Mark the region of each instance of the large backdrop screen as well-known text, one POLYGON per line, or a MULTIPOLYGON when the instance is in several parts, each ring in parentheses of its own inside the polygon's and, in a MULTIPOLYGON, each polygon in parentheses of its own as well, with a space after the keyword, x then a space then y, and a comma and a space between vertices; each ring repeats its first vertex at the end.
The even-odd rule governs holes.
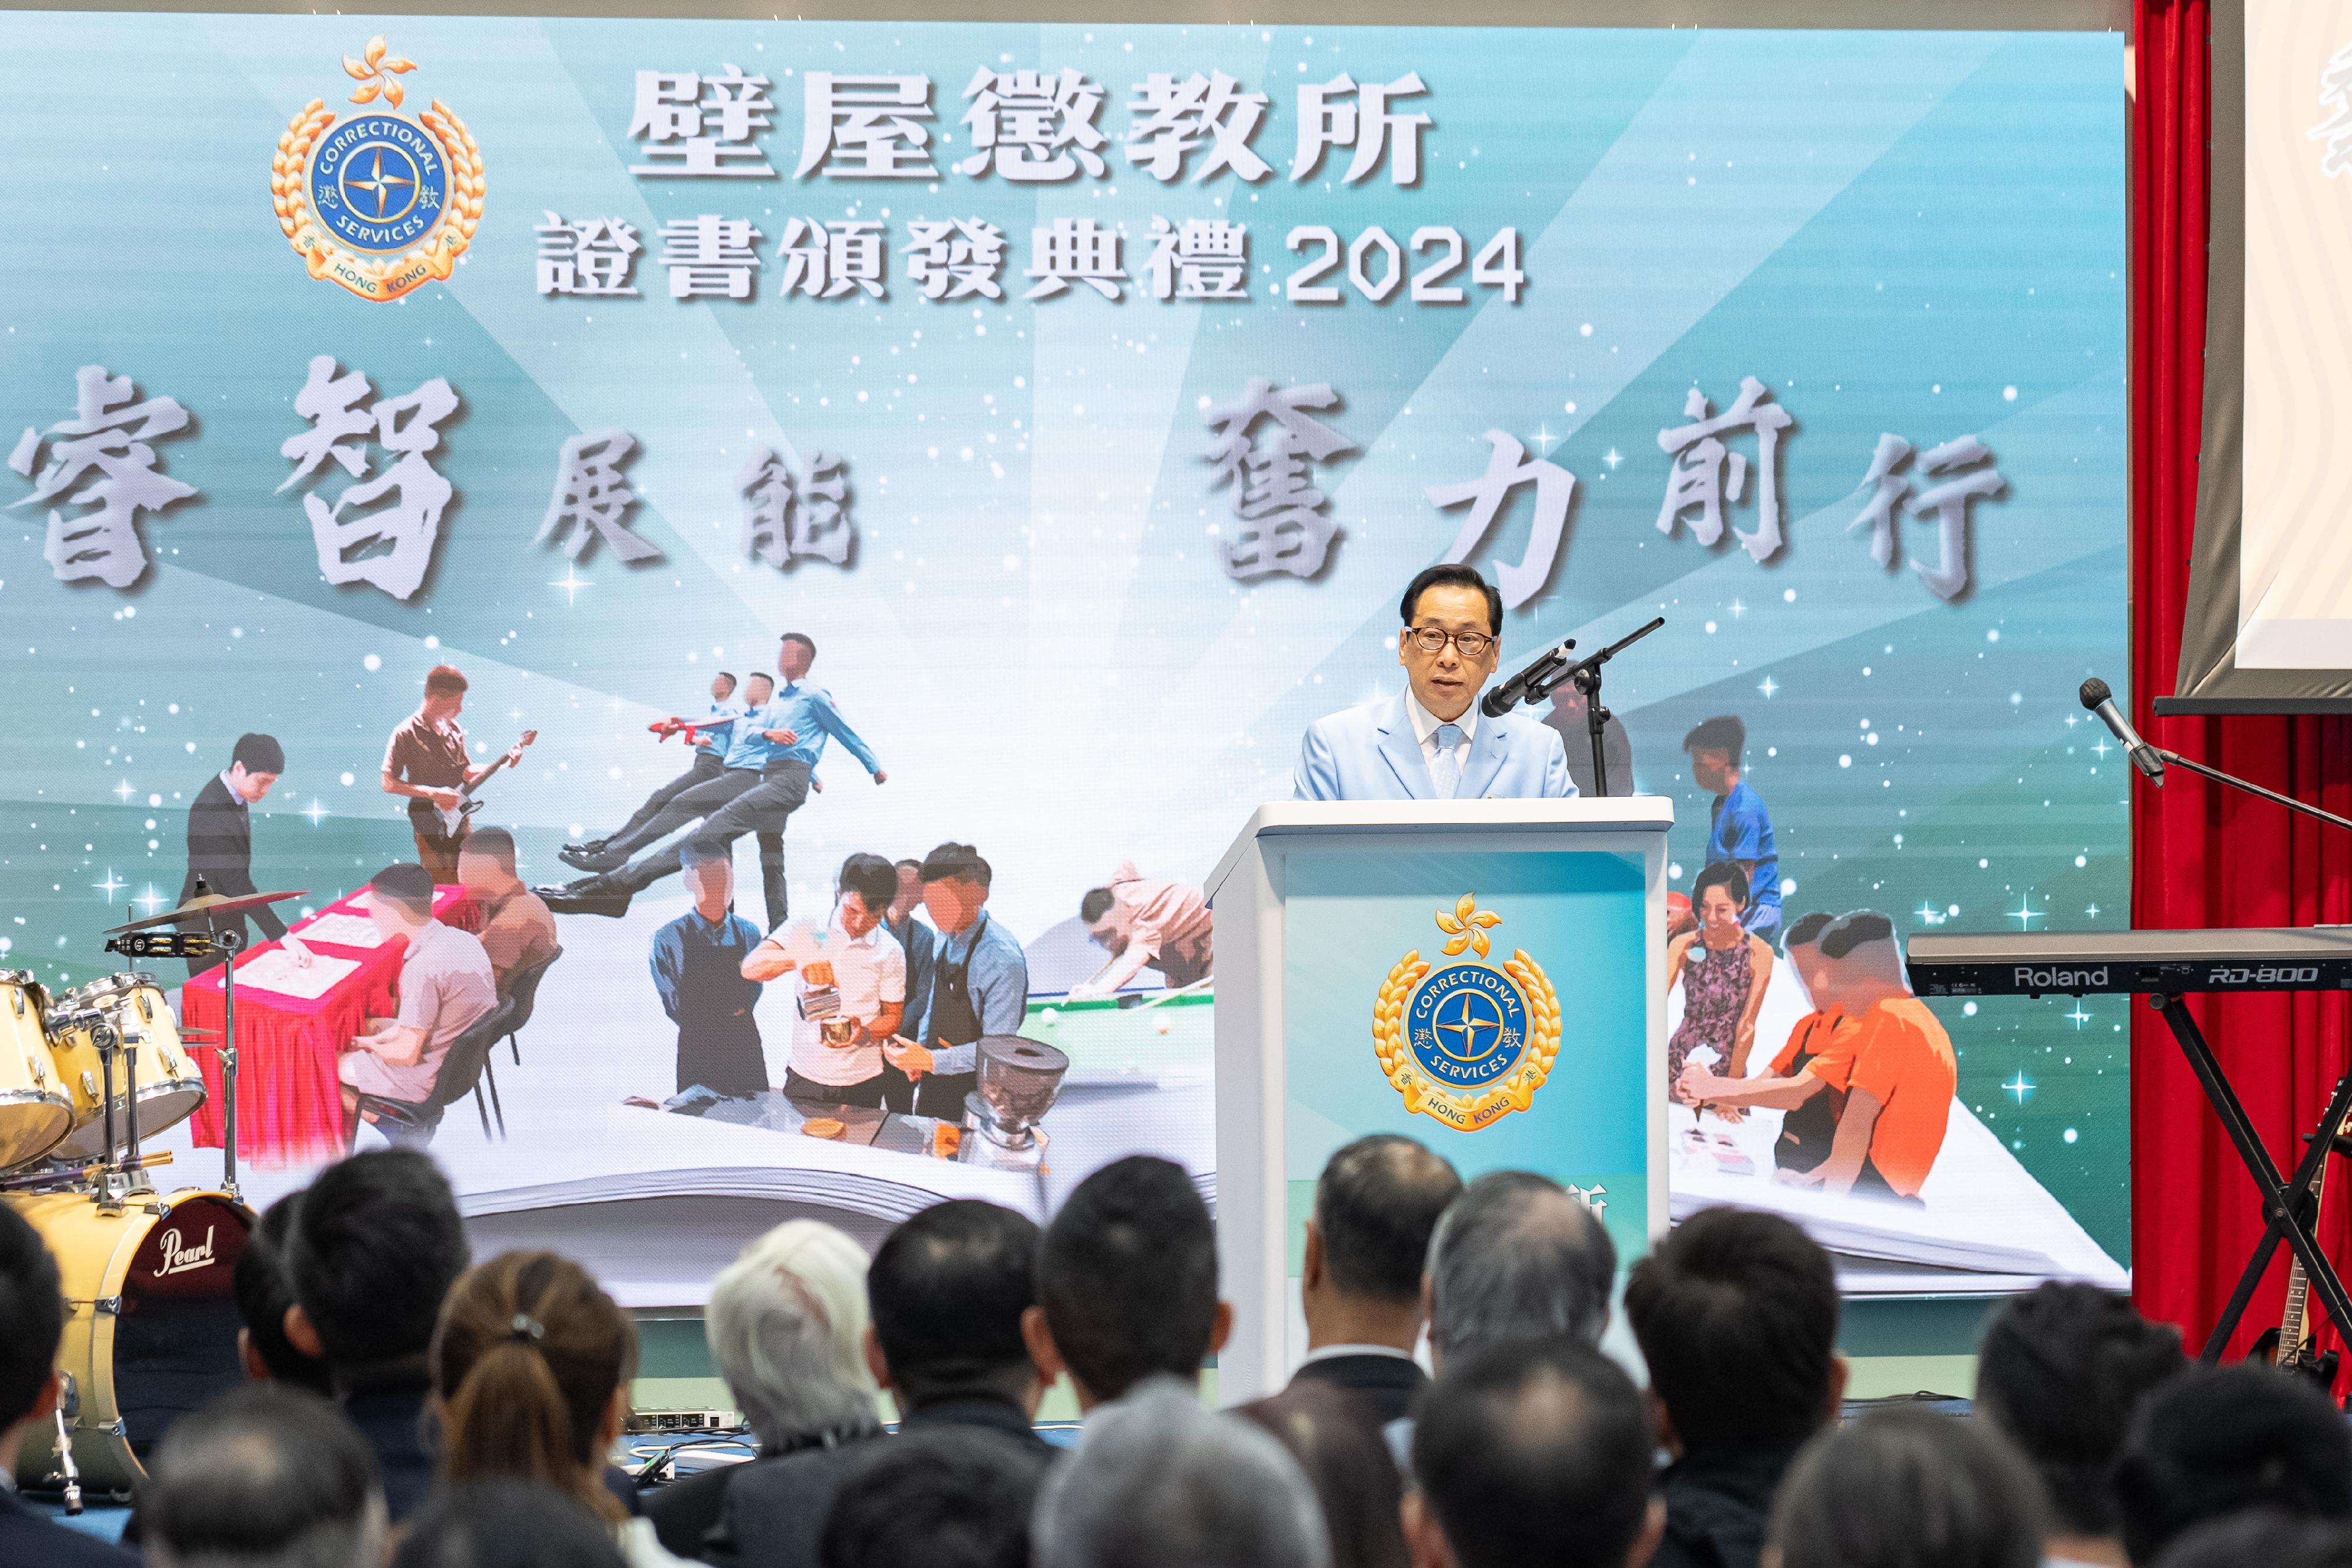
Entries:
MULTIPOLYGON (((1707 861, 1715 792, 1693 777, 1685 734, 1727 716, 1778 862, 1754 879, 1785 915, 1877 908, 1906 932, 2124 925, 2126 768, 2072 698, 2085 674, 2120 683, 2126 648, 2122 43, 2117 35, 793 23, 11 14, 0 68, 12 222, 0 228, 1 483, 0 953, 58 991, 115 970, 99 932, 183 894, 193 807, 247 732, 282 744, 282 776, 249 813, 252 878, 326 918, 308 971, 268 956, 238 997, 256 1190, 290 1186, 331 1148, 336 1050, 390 1000, 354 892, 418 850, 383 768, 434 665, 460 669, 474 765, 537 733, 471 821, 512 830, 526 883, 568 880, 560 846, 613 833, 692 759, 648 725, 708 716, 716 675, 777 672, 783 632, 814 645, 799 714, 825 747, 781 842, 789 920, 824 923, 845 858, 971 844, 992 871, 985 917, 1026 964, 1019 1030, 1066 1054, 1045 1172, 957 1158, 926 1125, 692 1091, 667 1003, 706 1033, 734 1004, 660 936, 690 905, 682 877, 646 882, 624 915, 567 914, 529 1026, 493 1053, 499 1117, 452 1105, 431 1145, 481 1220, 589 1252, 638 1301, 678 1300, 778 1201, 877 1226, 942 1192, 1037 1208, 1114 1152, 1167 1151, 1213 1187, 1207 946, 1171 942, 1192 992, 1147 1008, 1066 998, 1106 960, 1080 911, 1119 877, 1178 911, 1256 802, 1286 797, 1303 725, 1398 688, 1397 591, 1422 566, 1466 559, 1502 586, 1507 669, 1564 635, 1589 649, 1665 616, 1608 674, 1626 747, 1612 782, 1675 800, 1674 887, 1687 895, 1707 861)), ((2127 1261, 2125 1001, 1939 1003, 1958 1063, 1956 1103, 1919 1200, 1832 1226, 1854 1288, 1937 1288, 2064 1273, 2119 1281, 2127 1261)), ((1806 1006, 1787 964, 1707 977, 1676 1054, 1764 1071, 1806 1006)), ((1673 1112, 1681 1201, 1800 1202, 1774 1176, 1777 1112, 1735 1123, 1673 1112)), ((802 978, 747 997, 766 1086, 800 1059, 802 978)), ((186 1180, 213 1169, 218 1098, 164 1138, 186 1180)), ((736 843, 737 912, 768 925, 761 848, 736 843)), ((176 998, 185 1027, 218 1027, 217 977, 176 998)), ((967 967, 1001 1010, 1008 955, 1000 943, 967 967)), ((1555 711, 1573 759, 1591 784, 1581 716, 1555 711)))

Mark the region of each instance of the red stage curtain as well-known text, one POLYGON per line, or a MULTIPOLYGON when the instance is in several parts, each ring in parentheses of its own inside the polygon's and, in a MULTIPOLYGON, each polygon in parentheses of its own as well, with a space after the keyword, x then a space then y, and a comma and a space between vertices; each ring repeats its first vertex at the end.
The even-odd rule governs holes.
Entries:
MULTIPOLYGON (((2208 228, 2210 13, 2205 0, 2135 0, 2135 101, 2131 112, 2133 290, 2132 705, 2135 721, 2156 743, 2339 813, 2352 814, 2352 722, 2337 717, 2152 718, 2151 699, 2173 692, 2193 536, 2200 444, 2208 228)), ((2158 1015, 2137 1007, 2133 1028, 2133 1259, 2137 1299, 2144 1312, 2179 1323, 2198 1346, 2216 1321, 2263 1226, 2255 1190, 2158 1015)), ((2134 779, 2132 924, 2147 929, 2352 922, 2352 837, 2174 769, 2161 789, 2134 779)), ((2347 1063, 2345 997, 2300 994, 2199 999, 2192 1008, 2280 1166, 2290 1167, 2347 1063)), ((2229 1354, 2233 1357, 2280 1314, 2286 1256, 2283 1247, 2229 1354)), ((2352 1200, 2338 1161, 2336 1191, 2323 1221, 2322 1239, 2332 1258, 2352 1259, 2352 1200)))

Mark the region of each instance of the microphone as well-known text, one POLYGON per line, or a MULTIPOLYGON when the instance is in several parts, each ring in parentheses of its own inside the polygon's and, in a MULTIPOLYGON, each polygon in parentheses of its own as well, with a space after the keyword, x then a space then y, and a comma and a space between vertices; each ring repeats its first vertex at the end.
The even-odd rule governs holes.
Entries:
POLYGON ((2144 740, 2115 705, 2111 690, 2105 681, 2093 676, 2083 683, 2078 693, 2082 706, 2098 717, 2123 746, 2134 765, 2153 782, 2161 786, 2166 766, 2158 749, 2144 740))
POLYGON ((1570 637, 1538 657, 1485 696, 1480 703, 1480 711, 1488 717, 1499 717, 1519 705, 1526 696, 1530 687, 1547 680, 1568 664, 1568 653, 1575 648, 1575 640, 1570 637))

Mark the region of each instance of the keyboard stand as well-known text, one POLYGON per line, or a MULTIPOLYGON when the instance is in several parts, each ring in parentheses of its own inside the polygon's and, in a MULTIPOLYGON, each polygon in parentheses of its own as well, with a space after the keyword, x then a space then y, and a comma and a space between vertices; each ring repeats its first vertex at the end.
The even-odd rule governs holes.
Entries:
POLYGON ((2310 1285, 2340 1333, 2352 1343, 2352 1298, 2314 1234, 2317 1177, 2352 1105, 2352 1072, 2339 1078, 2317 1134, 2312 1138, 2290 1184, 2286 1183, 2180 995, 2161 994, 2149 997, 2150 1006, 2161 1012, 2261 1195, 2267 1228, 2205 1345, 2200 1357, 2207 1364, 2218 1364, 2283 1239, 2302 1263, 2310 1285))

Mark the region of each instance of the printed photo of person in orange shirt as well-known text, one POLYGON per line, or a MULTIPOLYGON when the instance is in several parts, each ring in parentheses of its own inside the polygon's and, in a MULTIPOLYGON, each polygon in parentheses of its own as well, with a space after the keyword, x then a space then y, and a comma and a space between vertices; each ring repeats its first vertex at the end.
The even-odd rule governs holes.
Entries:
POLYGON ((1752 1078, 1719 1074, 1698 1063, 1686 1067, 1676 1082, 1682 1099, 1711 1107, 1757 1108, 1787 1112, 1773 1153, 1780 1172, 1808 1172, 1828 1160, 1837 1123, 1846 1105, 1846 1082, 1857 1026, 1828 993, 1819 939, 1837 917, 1816 912, 1802 916, 1787 928, 1782 950, 1811 1009, 1800 1019, 1764 1074, 1752 1078))
POLYGON ((1839 1116, 1830 1157, 1811 1172, 1782 1176, 1794 1185, 1818 1185, 1824 1192, 1874 1196, 1915 1204, 1945 1140, 1957 1082, 1956 1060, 1946 1030, 1907 987, 1892 922, 1885 915, 1865 911, 1846 915, 1824 931, 1819 944, 1829 989, 1847 1016, 1857 1020, 1844 1112, 1839 1116))
POLYGON ((1685 1093, 1706 1102, 1788 1110, 1775 1155, 1779 1179, 1784 1184, 1918 1205, 1920 1190, 1945 1141, 1957 1080, 1956 1061, 1945 1029, 1907 988, 1891 920, 1877 912, 1859 911, 1833 920, 1811 915, 1791 927, 1786 949, 1815 1010, 1801 1020, 1766 1076, 1744 1082, 1685 1072, 1685 1093))

